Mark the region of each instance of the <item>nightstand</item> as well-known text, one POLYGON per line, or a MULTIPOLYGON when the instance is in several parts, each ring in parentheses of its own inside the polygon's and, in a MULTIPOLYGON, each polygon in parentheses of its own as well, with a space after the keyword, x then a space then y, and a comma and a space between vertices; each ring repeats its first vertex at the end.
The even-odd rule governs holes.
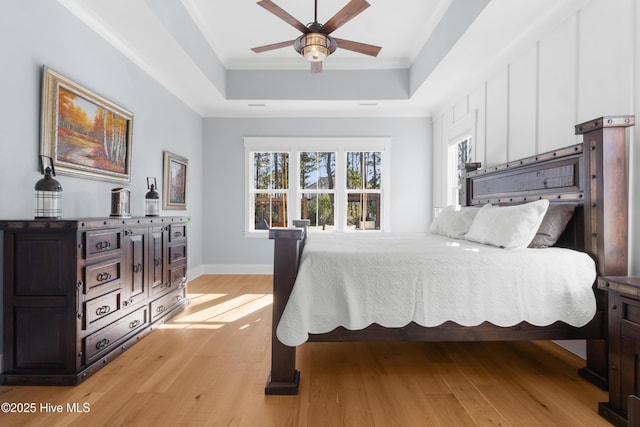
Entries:
POLYGON ((634 412, 637 408, 629 408, 630 404, 635 405, 636 399, 628 399, 632 395, 636 396, 640 395, 640 278, 632 277, 619 276, 615 277, 599 277, 597 287, 608 292, 608 327, 609 401, 599 403, 599 414, 610 422, 617 426, 627 426, 627 419, 629 412, 634 412))

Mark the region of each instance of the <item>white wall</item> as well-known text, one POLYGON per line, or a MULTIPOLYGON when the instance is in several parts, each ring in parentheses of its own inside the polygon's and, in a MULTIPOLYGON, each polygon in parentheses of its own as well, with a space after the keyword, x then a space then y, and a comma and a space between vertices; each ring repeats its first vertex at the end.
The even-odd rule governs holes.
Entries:
POLYGON ((204 233, 205 272, 219 272, 234 273, 255 271, 270 272, 273 259, 273 242, 266 239, 246 238, 244 234, 244 210, 245 206, 244 183, 244 152, 243 137, 392 137, 391 157, 392 161, 391 192, 391 231, 426 231, 431 219, 431 179, 432 175, 431 122, 429 118, 219 118, 205 119, 204 140, 204 161, 206 168, 204 183, 206 194, 204 209, 207 218, 204 233))
MULTIPOLYGON (((580 139, 574 135, 574 125, 603 115, 638 114, 638 76, 640 72, 640 7, 635 0, 594 0, 571 12, 559 25, 550 28, 535 40, 528 39, 492 70, 488 77, 475 83, 467 93, 453 94, 448 105, 443 105, 433 121, 434 135, 434 204, 446 203, 446 149, 450 135, 472 116, 475 127, 475 161, 480 161, 486 167, 576 143, 580 139)), ((631 219, 630 224, 630 274, 640 274, 640 229, 634 226, 640 219, 640 198, 635 195, 637 178, 640 173, 640 133, 632 128, 629 132, 631 143, 629 147, 631 219)))
MULTIPOLYGON (((144 196, 147 191, 145 177, 154 176, 162 182, 163 150, 169 150, 189 159, 188 182, 188 211, 163 211, 164 215, 178 214, 191 216, 189 249, 190 267, 202 265, 202 158, 203 120, 95 33, 89 29, 55 1, 22 0, 3 2, 0 17, 0 80, 3 85, 0 106, 0 183, 0 219, 33 219, 34 199, 34 184, 42 176, 38 173, 40 114, 40 93, 42 65, 47 65, 82 85, 134 113, 132 146, 131 213, 135 216, 144 215, 144 196)), ((63 187, 62 209, 64 218, 91 217, 108 217, 110 213, 110 191, 119 184, 58 175, 58 179, 63 187)))
MULTIPOLYGON (((462 85, 473 88, 465 93, 453 94, 447 105, 442 105, 434 120, 434 203, 444 203, 446 195, 445 188, 446 147, 451 130, 460 127, 459 123, 473 116, 476 132, 477 156, 473 161, 480 161, 486 167, 576 143, 580 140, 573 134, 575 124, 605 115, 634 114, 638 120, 640 61, 640 7, 635 0, 593 0, 570 12, 559 25, 549 28, 533 40, 529 38, 502 61, 483 80, 462 85)), ((630 275, 640 275, 640 228, 634 225, 640 221, 640 197, 637 190, 640 174, 640 132, 632 128, 629 132, 630 204, 630 275)))
MULTIPOLYGON (((144 215, 144 196, 147 191, 145 177, 154 175, 161 185, 163 150, 169 150, 189 159, 188 211, 165 211, 163 215, 191 215, 194 240, 190 243, 193 266, 201 264, 201 243, 198 243, 201 227, 202 164, 201 160, 203 119, 176 98, 55 1, 22 0, 3 3, 0 21, 1 58, 0 79, 3 83, 3 96, 0 105, 0 144, 3 161, 0 170, 3 202, 0 208, 0 219, 33 218, 33 186, 41 176, 38 170, 40 143, 40 93, 42 66, 46 65, 68 77, 79 84, 134 113, 132 145, 131 188, 131 213, 135 216, 144 215)), ((120 184, 58 175, 63 188, 62 210, 64 218, 110 216, 110 190, 120 184)))

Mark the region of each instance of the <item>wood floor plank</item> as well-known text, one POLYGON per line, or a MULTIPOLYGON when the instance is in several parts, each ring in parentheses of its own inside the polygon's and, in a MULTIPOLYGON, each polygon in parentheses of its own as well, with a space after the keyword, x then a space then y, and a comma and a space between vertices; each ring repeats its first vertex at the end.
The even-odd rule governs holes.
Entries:
POLYGON ((264 387, 270 363, 271 306, 270 301, 271 276, 246 275, 206 275, 189 282, 191 302, 186 311, 140 341, 82 384, 75 387, 32 387, 0 386, 0 401, 7 402, 89 403, 90 413, 34 414, 0 413, 0 426, 164 426, 396 426, 608 426, 597 414, 597 402, 607 400, 607 394, 581 379, 576 373, 583 361, 552 343, 309 343, 299 347, 297 363, 301 373, 300 393, 296 396, 264 396, 264 387))
POLYGON ((485 397, 459 368, 455 363, 442 363, 437 368, 438 375, 441 376, 473 421, 473 424, 479 426, 493 426, 506 425, 507 421, 485 397))

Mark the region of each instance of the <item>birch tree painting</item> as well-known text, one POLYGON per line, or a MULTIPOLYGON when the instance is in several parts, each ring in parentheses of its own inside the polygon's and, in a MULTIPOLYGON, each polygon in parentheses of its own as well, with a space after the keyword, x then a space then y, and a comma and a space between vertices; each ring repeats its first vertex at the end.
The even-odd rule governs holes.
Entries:
POLYGON ((56 171, 64 174, 123 183, 130 183, 131 145, 133 114, 85 88, 45 66, 43 76, 41 154, 53 158, 56 163, 56 171))
POLYGON ((127 120, 60 87, 58 98, 58 159, 73 163, 108 171, 122 173, 126 173, 127 139, 127 120))

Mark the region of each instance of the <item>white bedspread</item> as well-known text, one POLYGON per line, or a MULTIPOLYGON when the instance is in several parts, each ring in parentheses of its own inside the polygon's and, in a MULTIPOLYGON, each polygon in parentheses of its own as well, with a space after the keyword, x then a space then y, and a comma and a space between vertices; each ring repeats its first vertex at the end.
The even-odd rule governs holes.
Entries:
POLYGON ((558 248, 509 250, 428 234, 384 234, 374 236, 353 234, 322 236, 311 235, 307 240, 295 285, 277 328, 278 339, 286 345, 295 346, 307 341, 309 333, 326 333, 340 326, 353 330, 363 329, 373 323, 388 327, 401 327, 413 321, 422 326, 437 326, 449 320, 464 326, 472 326, 488 321, 499 326, 512 326, 523 321, 539 326, 546 326, 559 320, 578 327, 589 323, 596 311, 596 302, 592 288, 596 275, 594 262, 587 254, 576 251, 558 248))

